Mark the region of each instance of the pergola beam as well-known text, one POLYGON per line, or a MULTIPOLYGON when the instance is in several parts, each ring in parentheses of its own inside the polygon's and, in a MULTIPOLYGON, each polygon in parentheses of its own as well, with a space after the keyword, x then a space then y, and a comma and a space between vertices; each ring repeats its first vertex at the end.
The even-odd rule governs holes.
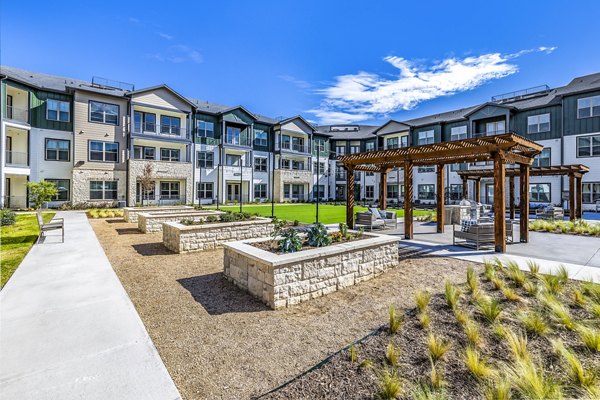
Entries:
POLYGON ((444 172, 445 170, 444 165, 439 164, 436 171, 437 179, 436 190, 437 204, 436 208, 437 210, 437 233, 444 233, 444 172))
POLYGON ((405 239, 413 239, 413 212, 412 208, 413 188, 413 166, 410 161, 406 161, 404 167, 404 189, 405 193, 404 198, 404 215, 405 235, 405 239))
POLYGON ((502 152, 496 152, 494 155, 494 214, 495 236, 495 252, 506 253, 506 236, 505 205, 505 182, 506 178, 505 169, 505 161, 502 152))

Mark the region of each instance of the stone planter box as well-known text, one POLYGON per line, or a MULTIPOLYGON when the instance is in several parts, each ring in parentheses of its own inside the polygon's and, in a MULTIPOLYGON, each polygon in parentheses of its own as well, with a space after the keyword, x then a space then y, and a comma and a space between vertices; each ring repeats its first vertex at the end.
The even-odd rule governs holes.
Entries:
POLYGON ((163 244, 169 249, 177 253, 183 253, 197 251, 211 250, 222 246, 223 242, 228 242, 256 238, 262 238, 270 236, 274 227, 271 219, 265 218, 257 218, 253 220, 230 222, 188 226, 178 222, 166 222, 162 224, 163 238, 163 244))
POLYGON ((364 233, 365 239, 287 254, 276 254, 254 247, 250 243, 270 240, 265 238, 234 242, 224 243, 224 273, 227 279, 242 289, 249 292, 273 309, 288 307, 313 298, 319 297, 373 278, 398 265, 398 238, 392 236, 364 233))
POLYGON ((152 213, 150 214, 159 213, 172 213, 177 211, 190 210, 194 210, 194 208, 190 206, 163 206, 161 207, 127 207, 123 208, 124 214, 124 220, 130 223, 134 223, 138 222, 138 214, 141 213, 152 213))
POLYGON ((207 217, 211 215, 218 216, 225 213, 221 211, 209 211, 183 210, 169 213, 138 213, 138 229, 145 233, 161 232, 163 223, 168 222, 178 222, 183 219, 188 219, 196 221, 201 220, 206 220, 207 217))

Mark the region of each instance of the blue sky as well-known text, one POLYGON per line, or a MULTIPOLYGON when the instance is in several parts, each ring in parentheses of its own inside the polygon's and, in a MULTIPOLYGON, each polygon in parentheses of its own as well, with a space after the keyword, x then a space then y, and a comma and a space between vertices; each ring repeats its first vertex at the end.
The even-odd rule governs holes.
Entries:
POLYGON ((301 114, 311 120, 322 123, 333 122, 381 123, 391 118, 402 120, 488 101, 492 95, 544 84, 560 87, 574 77, 600 71, 600 1, 497 1, 475 2, 445 1, 414 2, 398 1, 255 1, 204 1, 164 3, 142 1, 3 2, 0 11, 0 63, 42 72, 84 79, 99 76, 134 83, 138 88, 165 82, 184 95, 230 105, 242 104, 255 112, 273 117, 301 114))

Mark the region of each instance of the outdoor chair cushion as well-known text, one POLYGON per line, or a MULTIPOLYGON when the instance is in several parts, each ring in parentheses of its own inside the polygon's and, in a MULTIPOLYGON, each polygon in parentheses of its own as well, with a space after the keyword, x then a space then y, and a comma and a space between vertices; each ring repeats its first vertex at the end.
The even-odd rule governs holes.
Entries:
POLYGON ((369 211, 378 218, 386 219, 386 217, 387 215, 385 210, 380 210, 377 208, 369 208, 369 211))
POLYGON ((461 224, 461 231, 464 232, 469 232, 471 226, 474 226, 478 224, 478 222, 473 220, 463 220, 461 224))

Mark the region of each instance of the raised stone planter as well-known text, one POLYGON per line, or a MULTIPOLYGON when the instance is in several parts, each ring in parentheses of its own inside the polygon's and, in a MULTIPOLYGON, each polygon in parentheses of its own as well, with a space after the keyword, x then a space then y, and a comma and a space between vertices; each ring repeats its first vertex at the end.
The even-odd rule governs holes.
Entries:
POLYGON ((195 251, 211 250, 221 246, 224 242, 228 242, 248 239, 268 237, 272 232, 274 227, 271 219, 263 218, 257 218, 252 220, 220 223, 211 223, 203 225, 194 225, 190 226, 184 225, 178 222, 167 222, 162 224, 163 238, 163 244, 169 249, 178 253, 183 253, 195 251))
POLYGON ((178 222, 184 219, 192 220, 196 221, 201 220, 205 220, 209 215, 218 216, 225 213, 221 211, 212 211, 208 210, 204 211, 186 210, 179 211, 168 213, 138 213, 138 229, 145 233, 161 232, 163 223, 168 222, 178 222))
POLYGON ((370 279, 398 265, 398 238, 392 236, 364 233, 365 239, 287 254, 276 254, 254 247, 250 243, 270 240, 265 238, 227 243, 223 244, 224 250, 224 273, 226 278, 242 289, 249 292, 273 309, 288 307, 307 300, 325 295, 370 279))
POLYGON ((152 213, 150 214, 159 213, 172 213, 177 211, 186 210, 193 210, 194 208, 190 206, 163 206, 161 207, 127 207, 123 208, 124 216, 124 220, 130 223, 134 223, 138 222, 138 214, 141 213, 152 213))

